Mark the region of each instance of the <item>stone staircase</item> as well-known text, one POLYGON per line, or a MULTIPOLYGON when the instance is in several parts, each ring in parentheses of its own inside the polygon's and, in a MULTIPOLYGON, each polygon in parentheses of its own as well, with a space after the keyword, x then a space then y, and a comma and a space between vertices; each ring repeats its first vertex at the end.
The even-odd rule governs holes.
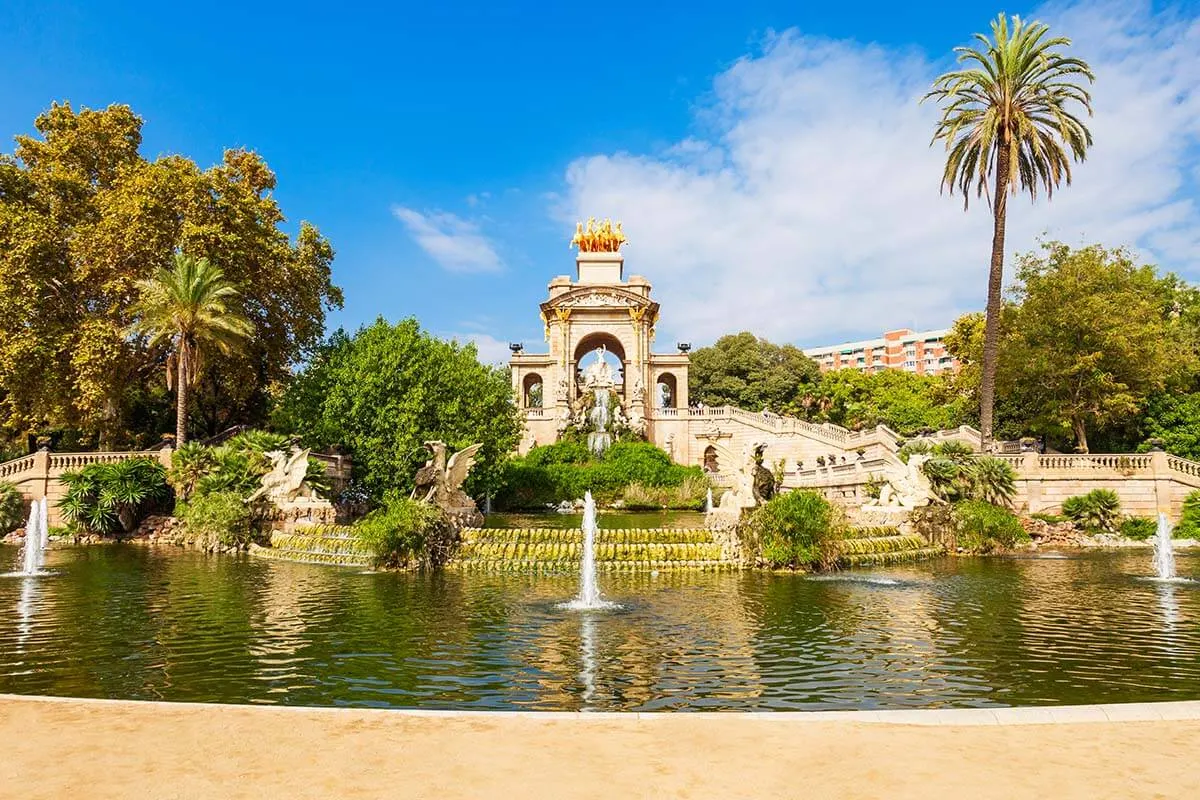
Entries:
POLYGON ((914 534, 906 535, 891 527, 855 528, 849 537, 840 544, 841 555, 838 561, 838 567, 845 568, 885 566, 900 563, 924 560, 945 555, 944 547, 932 545, 922 536, 914 534))
MULTIPOLYGON (((526 528, 522 529, 485 528, 463 529, 463 542, 458 558, 450 564, 451 568, 468 571, 551 573, 577 573, 582 559, 582 532, 577 529, 526 528)), ((596 569, 608 572, 634 572, 676 570, 701 570, 712 571, 738 569, 738 564, 722 557, 722 548, 709 530, 700 528, 674 529, 600 529, 595 545, 596 569)))
POLYGON ((331 526, 312 526, 289 532, 275 532, 271 534, 270 546, 251 545, 250 551, 252 555, 273 560, 302 563, 364 568, 371 568, 374 563, 373 554, 367 546, 351 534, 349 527, 331 526))

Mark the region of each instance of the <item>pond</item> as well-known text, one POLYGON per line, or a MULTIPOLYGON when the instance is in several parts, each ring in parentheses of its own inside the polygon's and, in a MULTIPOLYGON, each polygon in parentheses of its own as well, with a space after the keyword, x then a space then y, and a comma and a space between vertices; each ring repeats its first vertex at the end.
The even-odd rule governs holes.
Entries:
MULTIPOLYGON (((601 575, 601 589, 623 608, 605 613, 566 612, 557 605, 577 592, 575 577, 457 574, 379 574, 130 545, 51 550, 48 555, 49 578, 0 578, 0 692, 116 698, 328 706, 413 707, 444 709, 649 710, 923 708, 1173 700, 1200 698, 1200 583, 1163 584, 1148 580, 1149 551, 1034 557, 947 559, 914 566, 812 577, 756 573, 601 575)), ((1180 553, 1179 575, 1200 577, 1200 557, 1180 553)), ((0 570, 19 558, 16 548, 0 547, 0 570)))

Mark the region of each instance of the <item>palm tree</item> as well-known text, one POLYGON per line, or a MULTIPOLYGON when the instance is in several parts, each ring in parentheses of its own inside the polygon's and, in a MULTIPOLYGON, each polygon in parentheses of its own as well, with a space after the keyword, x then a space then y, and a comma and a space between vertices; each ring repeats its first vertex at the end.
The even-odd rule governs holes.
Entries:
POLYGON ((140 296, 132 310, 135 320, 129 331, 134 335, 146 335, 150 346, 168 342, 171 350, 167 363, 167 383, 177 394, 176 446, 186 442, 188 407, 188 391, 200 375, 205 351, 214 348, 223 353, 230 352, 253 332, 253 326, 241 313, 226 305, 240 294, 224 278, 222 270, 204 258, 197 259, 178 252, 171 267, 160 269, 153 278, 138 282, 140 296))
POLYGON ((1058 185, 1071 182, 1071 160, 1083 161, 1093 137, 1073 110, 1077 103, 1091 116, 1091 96, 1079 81, 1094 82, 1093 72, 1083 60, 1063 55, 1060 50, 1072 44, 1066 37, 1047 37, 1048 26, 1039 22, 1027 23, 1014 15, 1011 27, 1003 13, 991 24, 992 38, 975 33, 980 46, 955 48, 961 68, 939 76, 923 99, 945 101, 931 144, 944 139, 948 155, 942 179, 942 191, 960 189, 967 207, 972 186, 978 196, 985 196, 994 177, 994 192, 987 196, 995 217, 988 285, 980 398, 980 425, 984 450, 990 448, 998 350, 1007 196, 1021 190, 1035 200, 1041 186, 1049 198, 1058 185))

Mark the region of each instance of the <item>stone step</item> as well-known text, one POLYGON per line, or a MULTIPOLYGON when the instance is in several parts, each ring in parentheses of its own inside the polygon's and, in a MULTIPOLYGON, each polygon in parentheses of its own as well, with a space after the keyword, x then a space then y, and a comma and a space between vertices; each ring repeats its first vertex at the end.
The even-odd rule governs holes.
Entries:
POLYGON ((864 555, 897 552, 922 549, 928 547, 930 543, 921 535, 893 535, 891 536, 855 538, 847 539, 841 542, 839 547, 843 555, 864 555))
POLYGON ((327 553, 371 554, 370 546, 355 538, 346 538, 317 535, 311 535, 303 533, 290 533, 276 532, 271 535, 271 548, 286 550, 305 550, 314 552, 327 553))
POLYGON ((366 568, 373 566, 374 560, 373 556, 360 554, 340 553, 325 553, 302 550, 281 549, 272 547, 264 547, 257 545, 251 545, 250 554, 267 559, 295 563, 366 568))
POLYGON ((852 528, 847 535, 847 539, 870 538, 880 538, 900 535, 900 531, 895 526, 872 526, 852 528))
POLYGON ((886 566, 894 564, 925 560, 945 556, 944 548, 933 546, 888 552, 852 554, 843 555, 838 561, 839 566, 845 568, 886 566))

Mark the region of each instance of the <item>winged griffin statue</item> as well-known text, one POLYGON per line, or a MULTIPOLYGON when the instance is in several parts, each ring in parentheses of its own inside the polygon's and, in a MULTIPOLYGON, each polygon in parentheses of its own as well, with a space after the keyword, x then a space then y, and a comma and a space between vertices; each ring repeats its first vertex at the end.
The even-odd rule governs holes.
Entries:
POLYGON ((428 501, 453 514, 468 512, 479 514, 473 501, 461 488, 476 460, 476 455, 483 445, 477 443, 455 453, 447 460, 447 446, 443 441, 427 441, 424 445, 432 451, 432 457, 417 472, 414 478, 414 487, 411 498, 428 501))
POLYGON ((308 464, 309 450, 292 447, 290 454, 279 451, 270 451, 265 454, 272 462, 272 469, 262 477, 260 487, 248 500, 264 498, 278 505, 289 503, 298 500, 319 499, 313 490, 305 481, 308 464))

